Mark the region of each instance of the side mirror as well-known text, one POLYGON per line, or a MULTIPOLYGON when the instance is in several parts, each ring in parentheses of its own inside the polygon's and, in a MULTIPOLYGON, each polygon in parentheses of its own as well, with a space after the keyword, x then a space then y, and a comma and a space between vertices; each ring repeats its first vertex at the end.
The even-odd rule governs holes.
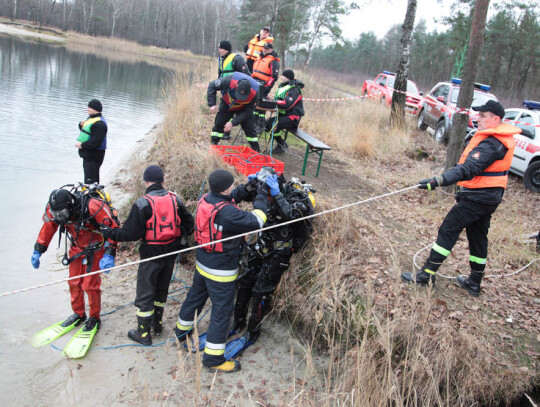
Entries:
POLYGON ((443 103, 446 103, 446 98, 444 96, 440 95, 438 96, 437 96, 436 100, 443 103))

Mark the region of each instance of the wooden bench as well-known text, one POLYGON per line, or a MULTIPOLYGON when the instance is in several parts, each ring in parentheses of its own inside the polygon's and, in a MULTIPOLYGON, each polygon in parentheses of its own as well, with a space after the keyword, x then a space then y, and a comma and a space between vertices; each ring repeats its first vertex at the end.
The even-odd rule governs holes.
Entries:
POLYGON ((298 129, 295 131, 288 130, 288 132, 294 135, 298 138, 306 143, 306 151, 303 164, 302 175, 305 175, 305 171, 306 169, 308 156, 313 153, 319 156, 317 171, 315 176, 318 177, 323 154, 324 150, 331 150, 331 147, 325 144, 319 140, 304 131, 300 129, 298 129))

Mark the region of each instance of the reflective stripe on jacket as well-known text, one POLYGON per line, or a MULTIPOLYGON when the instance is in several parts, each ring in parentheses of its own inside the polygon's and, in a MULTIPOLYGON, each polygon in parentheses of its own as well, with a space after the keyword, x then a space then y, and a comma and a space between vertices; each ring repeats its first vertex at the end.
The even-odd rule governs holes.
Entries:
POLYGON ((231 52, 228 56, 224 59, 220 57, 219 60, 219 77, 222 77, 230 75, 234 73, 233 61, 237 54, 231 52))
POLYGON ((101 116, 97 116, 99 117, 88 118, 83 124, 79 135, 77 139, 77 141, 82 142, 80 143, 85 142, 89 140, 91 127, 95 122, 101 121, 101 116))
POLYGON ((256 60, 261 53, 265 43, 269 42, 273 42, 274 38, 272 37, 268 37, 264 39, 259 39, 259 35, 255 35, 250 41, 248 45, 248 49, 246 53, 247 60, 248 59, 256 60))
POLYGON ((498 140, 508 149, 503 159, 495 161, 480 174, 470 180, 457 182, 460 186, 471 189, 499 187, 506 188, 508 177, 508 173, 512 160, 515 147, 515 142, 513 135, 522 132, 518 127, 503 123, 493 129, 489 129, 478 131, 473 137, 463 152, 458 163, 463 164, 473 149, 477 146, 484 140, 490 136, 494 137, 498 140))

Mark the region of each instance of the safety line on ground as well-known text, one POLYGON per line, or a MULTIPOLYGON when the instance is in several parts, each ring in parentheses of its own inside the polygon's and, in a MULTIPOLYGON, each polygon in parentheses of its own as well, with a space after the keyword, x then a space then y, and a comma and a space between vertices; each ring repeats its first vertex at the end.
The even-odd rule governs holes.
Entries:
POLYGON ((134 261, 113 267, 77 276, 67 278, 33 286, 0 294, 0 298, 49 286, 90 276, 125 268, 145 262, 155 260, 166 257, 195 250, 201 248, 223 242, 236 239, 256 233, 282 227, 286 225, 313 218, 349 208, 397 194, 402 193, 409 190, 419 188, 419 183, 411 186, 395 191, 373 197, 360 201, 355 202, 314 214, 267 227, 263 227, 259 229, 218 240, 187 248, 140 260, 134 261))

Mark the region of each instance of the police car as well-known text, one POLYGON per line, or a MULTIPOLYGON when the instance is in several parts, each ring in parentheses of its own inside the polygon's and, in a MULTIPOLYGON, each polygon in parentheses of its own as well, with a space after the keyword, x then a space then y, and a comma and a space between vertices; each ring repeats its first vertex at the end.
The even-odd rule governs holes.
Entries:
MULTIPOLYGON (((453 78, 448 82, 440 82, 436 84, 426 97, 417 118, 417 127, 421 130, 425 130, 429 127, 433 129, 435 134, 435 139, 440 143, 446 144, 450 133, 453 117, 456 111, 456 107, 461 83, 461 79, 457 78, 453 78)), ((488 92, 491 86, 475 82, 474 87, 472 106, 483 105, 489 100, 497 100, 496 96, 488 92)), ((470 110, 467 132, 473 131, 476 127, 477 113, 470 110)))
POLYGON ((535 192, 540 192, 540 102, 525 100, 523 103, 523 108, 510 108, 505 110, 505 114, 504 121, 519 128, 523 131, 515 136, 516 146, 511 166, 510 171, 522 177, 526 188, 535 192))

